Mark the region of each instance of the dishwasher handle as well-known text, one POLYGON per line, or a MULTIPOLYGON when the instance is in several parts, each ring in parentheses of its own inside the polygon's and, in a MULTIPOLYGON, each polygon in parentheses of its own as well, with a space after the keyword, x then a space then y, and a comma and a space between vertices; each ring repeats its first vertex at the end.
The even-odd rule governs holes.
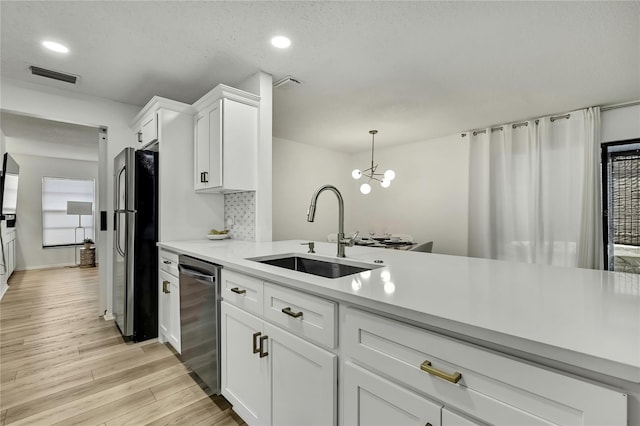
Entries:
POLYGON ((188 277, 196 278, 196 279, 204 281, 211 283, 215 283, 215 276, 213 275, 203 274, 193 270, 185 267, 181 265, 178 266, 179 270, 179 273, 188 277))

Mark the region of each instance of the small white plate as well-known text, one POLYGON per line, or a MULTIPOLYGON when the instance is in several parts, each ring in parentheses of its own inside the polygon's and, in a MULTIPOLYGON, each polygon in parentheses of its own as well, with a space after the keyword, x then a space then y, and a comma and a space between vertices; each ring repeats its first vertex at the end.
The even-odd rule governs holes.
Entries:
POLYGON ((211 240, 221 240, 229 238, 229 234, 207 234, 207 238, 211 240))

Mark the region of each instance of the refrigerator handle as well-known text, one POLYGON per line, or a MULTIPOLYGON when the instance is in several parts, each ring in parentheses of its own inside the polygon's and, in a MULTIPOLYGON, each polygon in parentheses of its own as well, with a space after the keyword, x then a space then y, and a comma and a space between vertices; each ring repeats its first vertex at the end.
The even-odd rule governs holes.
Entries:
POLYGON ((114 226, 115 236, 114 234, 115 240, 115 247, 117 251, 120 256, 124 257, 126 256, 124 252, 120 246, 120 240, 119 235, 118 233, 120 229, 119 222, 119 216, 117 212, 114 212, 114 226))

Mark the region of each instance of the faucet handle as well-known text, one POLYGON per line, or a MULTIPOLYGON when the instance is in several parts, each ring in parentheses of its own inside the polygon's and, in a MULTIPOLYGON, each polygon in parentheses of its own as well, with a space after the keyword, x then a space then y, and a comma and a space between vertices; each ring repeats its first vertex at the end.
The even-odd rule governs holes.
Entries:
POLYGON ((342 240, 342 243, 347 246, 350 247, 352 247, 355 243, 355 241, 358 235, 359 235, 359 231, 356 231, 351 237, 347 237, 342 240))
POLYGON ((307 253, 315 253, 314 249, 315 245, 316 244, 312 241, 309 242, 301 243, 301 245, 308 245, 309 250, 308 251, 307 253))

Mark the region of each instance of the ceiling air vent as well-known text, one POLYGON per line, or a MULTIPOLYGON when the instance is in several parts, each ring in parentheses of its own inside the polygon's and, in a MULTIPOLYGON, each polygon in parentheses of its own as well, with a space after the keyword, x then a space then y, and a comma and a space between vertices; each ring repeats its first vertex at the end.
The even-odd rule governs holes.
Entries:
POLYGON ((76 84, 77 76, 63 73, 43 68, 35 66, 30 66, 31 74, 35 75, 65 82, 73 84, 76 84))
POLYGON ((293 82, 293 86, 302 84, 303 83, 299 80, 295 78, 290 75, 287 75, 287 76, 273 83, 273 88, 285 87, 291 85, 293 82))

